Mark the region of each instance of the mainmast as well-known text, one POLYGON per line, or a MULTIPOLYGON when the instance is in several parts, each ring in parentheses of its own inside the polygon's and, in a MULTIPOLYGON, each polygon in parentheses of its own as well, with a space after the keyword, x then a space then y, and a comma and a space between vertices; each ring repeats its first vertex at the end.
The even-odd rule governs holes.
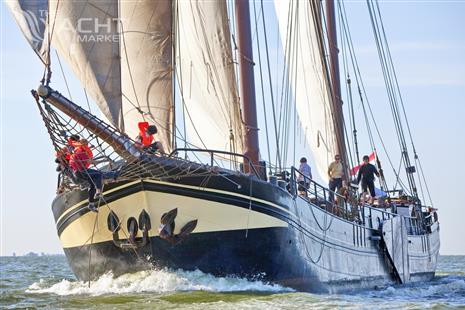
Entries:
POLYGON ((345 174, 344 179, 348 181, 348 166, 347 168, 348 158, 345 145, 344 132, 344 121, 342 107, 343 102, 341 96, 338 55, 339 51, 337 44, 337 36, 334 0, 326 0, 326 26, 328 37, 330 68, 330 74, 332 97, 332 104, 334 116, 334 122, 336 133, 337 151, 343 160, 345 174))
MULTIPOLYGON (((245 136, 245 146, 244 155, 250 159, 253 165, 258 165, 259 156, 258 124, 257 119, 254 78, 252 43, 250 21, 249 0, 235 0, 235 10, 239 53, 240 77, 240 95, 242 106, 242 115, 244 124, 246 129, 245 136)), ((251 169, 244 161, 244 171, 250 173, 251 169)))

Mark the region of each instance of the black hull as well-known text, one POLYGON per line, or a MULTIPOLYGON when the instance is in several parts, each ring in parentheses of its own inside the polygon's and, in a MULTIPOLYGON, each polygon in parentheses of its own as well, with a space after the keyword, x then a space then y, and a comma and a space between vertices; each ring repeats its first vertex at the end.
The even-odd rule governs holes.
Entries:
MULTIPOLYGON (((312 274, 311 269, 307 268, 307 261, 298 259, 298 252, 292 244, 288 229, 257 229, 234 231, 196 234, 183 242, 182 246, 174 246, 159 237, 152 237, 148 246, 137 250, 137 254, 132 250, 122 251, 116 248, 112 241, 82 247, 65 249, 66 256, 75 275, 80 279, 95 278, 110 271, 116 276, 123 274, 156 268, 165 268, 189 270, 199 270, 216 276, 225 277, 235 276, 249 279, 275 283, 302 291, 319 292, 327 292, 344 291, 365 288, 373 288, 396 283, 391 275, 364 277, 356 280, 327 283, 320 282, 317 274, 312 274), (89 253, 91 257, 89 262, 89 253)), ((434 272, 411 274, 412 281, 430 281, 434 276, 434 272)))
MULTIPOLYGON (((392 268, 378 241, 371 241, 380 215, 375 212, 370 215, 370 222, 363 226, 342 219, 300 198, 293 198, 287 191, 266 182, 243 176, 230 176, 238 186, 233 186, 222 177, 214 176, 201 188, 193 185, 202 183, 204 178, 173 182, 145 181, 120 183, 109 186, 105 191, 106 204, 100 206, 98 215, 85 208, 85 192, 75 191, 59 196, 54 202, 53 209, 59 235, 71 268, 80 280, 92 279, 110 271, 115 275, 152 268, 166 268, 192 270, 196 269, 218 276, 235 276, 272 282, 304 291, 321 292, 335 292, 393 284, 397 281, 392 268), (125 229, 128 217, 137 217, 143 209, 150 214, 152 225, 148 244, 135 249, 122 249, 116 246, 105 225, 109 209, 117 213, 125 229), (158 237, 158 227, 161 214, 174 207, 178 208, 177 229, 192 219, 198 219, 199 225, 185 240, 175 245, 158 237), (95 221, 99 221, 97 233, 93 233, 95 221), (253 194, 248 190, 253 185, 253 194)), ((408 236, 409 257, 410 281, 429 281, 434 275, 439 247, 439 227, 436 223, 431 233, 419 236, 408 236)), ((119 238, 127 242, 127 233, 119 233, 119 238)), ((138 233, 137 243, 141 241, 142 234, 138 233)))

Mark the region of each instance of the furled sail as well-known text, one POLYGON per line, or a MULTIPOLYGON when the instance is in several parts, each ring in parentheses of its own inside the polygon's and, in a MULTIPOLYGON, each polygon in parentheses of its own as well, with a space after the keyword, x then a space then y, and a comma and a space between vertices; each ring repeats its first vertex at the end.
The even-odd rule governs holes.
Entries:
POLYGON ((334 156, 337 149, 335 130, 331 105, 330 86, 325 67, 324 58, 319 25, 320 19, 316 1, 282 0, 275 0, 275 8, 278 19, 281 38, 286 57, 287 69, 299 119, 311 153, 312 161, 321 180, 328 181, 327 169, 334 156))
POLYGON ((177 5, 178 17, 176 47, 176 63, 179 86, 184 104, 188 142, 197 147, 242 153, 243 147, 243 135, 239 101, 233 63, 231 44, 231 38, 228 20, 226 1, 202 1, 194 0, 190 1, 178 0, 177 5))
POLYGON ((48 0, 39 0, 35 1, 27 0, 19 0, 17 1, 6 1, 6 4, 9 8, 12 14, 24 35, 31 46, 44 63, 48 63, 47 56, 47 41, 45 36, 47 20, 48 0))
POLYGON ((120 57, 118 27, 118 2, 114 0, 89 0, 85 1, 49 1, 49 25, 53 28, 49 30, 52 45, 69 65, 79 79, 89 95, 93 98, 105 116, 118 128, 123 129, 123 121, 121 115, 121 86, 120 57))
POLYGON ((139 133, 137 123, 145 119, 149 122, 157 125, 158 131, 157 139, 161 141, 166 152, 171 150, 172 124, 173 120, 172 49, 172 0, 160 0, 156 1, 120 1, 121 37, 121 74, 123 94, 123 115, 127 134, 133 138, 139 133))

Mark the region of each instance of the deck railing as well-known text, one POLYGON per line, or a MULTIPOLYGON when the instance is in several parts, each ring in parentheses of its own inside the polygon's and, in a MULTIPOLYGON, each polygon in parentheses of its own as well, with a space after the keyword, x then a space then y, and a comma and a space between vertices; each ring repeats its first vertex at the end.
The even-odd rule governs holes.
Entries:
POLYGON ((347 198, 327 188, 304 175, 295 167, 291 167, 290 182, 290 193, 295 197, 299 197, 311 203, 324 210, 349 221, 354 221, 371 229, 376 229, 373 224, 373 220, 378 220, 373 217, 378 217, 380 222, 400 215, 404 219, 409 235, 415 235, 424 234, 434 223, 431 214, 423 219, 419 217, 411 217, 398 214, 388 211, 366 204, 359 204, 355 193, 348 193, 354 197, 356 203, 349 203, 347 198), (303 184, 299 184, 299 181, 303 181, 303 184))
POLYGON ((338 216, 349 220, 353 220, 355 216, 353 212, 357 206, 350 205, 347 201, 345 197, 327 188, 311 179, 307 176, 303 174, 297 169, 295 167, 291 167, 290 182, 290 188, 291 194, 295 197, 299 196, 304 199, 338 216), (299 191, 304 194, 299 195, 299 191), (302 185, 298 183, 302 181, 302 185))
MULTIPOLYGON (((238 157, 244 159, 244 163, 251 167, 253 173, 259 178, 261 178, 255 166, 250 159, 250 158, 242 154, 225 151, 207 149, 187 148, 176 148, 167 156, 172 157, 181 152, 198 153, 206 153, 210 155, 210 160, 209 164, 213 167, 213 166, 217 165, 215 157, 220 157, 217 155, 225 155, 234 158, 238 157)), ((220 160, 231 161, 235 164, 239 164, 237 160, 232 160, 222 156, 220 160)))

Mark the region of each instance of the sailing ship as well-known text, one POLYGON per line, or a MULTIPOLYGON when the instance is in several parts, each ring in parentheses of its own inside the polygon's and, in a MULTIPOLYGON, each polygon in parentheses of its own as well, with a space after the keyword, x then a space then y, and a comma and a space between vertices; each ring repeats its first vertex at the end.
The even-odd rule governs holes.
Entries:
MULTIPOLYGON (((91 280, 109 271, 115 275, 150 268, 196 269, 219 276, 237 276, 264 280, 305 291, 330 292, 428 280, 434 277, 439 249, 439 224, 436 211, 421 199, 415 184, 421 178, 410 158, 403 129, 407 122, 397 85, 393 83, 394 70, 383 31, 378 2, 367 1, 379 50, 384 57, 382 62, 401 149, 401 162, 406 168, 407 186, 396 173, 396 184, 391 192, 381 172, 380 185, 388 197, 374 204, 360 203, 352 190, 348 198, 326 189, 328 166, 336 154, 342 155, 346 182, 350 182, 351 170, 360 157, 351 95, 345 99, 353 137, 349 137, 344 115, 339 73, 336 16, 338 10, 343 51, 356 69, 343 2, 285 0, 275 1, 276 28, 267 25, 263 1, 143 0, 30 1, 19 0, 6 2, 19 26, 44 65, 44 75, 38 89, 31 91, 56 151, 68 146, 67 139, 74 133, 86 138, 93 147, 95 168, 101 171, 119 170, 119 179, 106 181, 95 213, 88 209, 87 185, 64 173, 60 173, 57 195, 52 204, 58 235, 72 270, 79 280, 91 280), (52 49, 68 64, 102 114, 98 116, 51 88, 52 49), (155 124, 166 154, 148 153, 137 147, 132 139, 137 135, 137 124, 143 121, 155 124), (280 99, 272 82, 267 33, 278 28, 283 55, 280 99), (314 179, 303 176, 294 166, 299 140, 314 170, 314 179), (255 83, 260 72, 264 119, 259 126, 255 83), (266 130, 268 157, 264 161, 259 150, 259 127, 266 130), (259 43, 259 65, 254 62, 253 52, 259 43), (308 182, 308 187, 298 188, 298 179, 308 182), (263 71, 267 66, 269 78, 263 78, 263 71)), ((362 106, 368 104, 358 69, 354 71, 362 106)), ((376 153, 376 164, 382 172, 380 151, 376 153)), ((347 78, 345 85, 350 95, 351 79, 347 78)))

